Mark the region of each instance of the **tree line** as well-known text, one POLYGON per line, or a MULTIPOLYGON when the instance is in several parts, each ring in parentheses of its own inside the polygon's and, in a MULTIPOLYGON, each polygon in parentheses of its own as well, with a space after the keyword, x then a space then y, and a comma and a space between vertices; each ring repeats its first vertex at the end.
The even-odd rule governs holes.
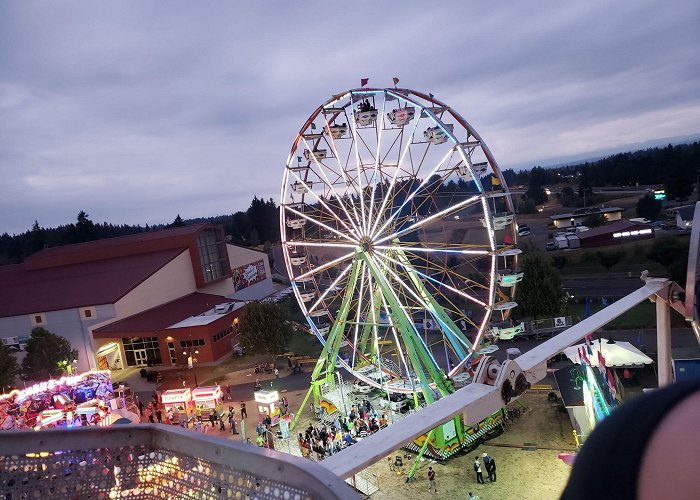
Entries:
MULTIPOLYGON (((692 193, 700 172, 700 143, 673 145, 613 155, 594 162, 587 162, 575 165, 547 168, 536 166, 529 170, 516 171, 507 168, 502 173, 509 187, 527 185, 528 189, 519 202, 519 212, 524 213, 533 212, 536 206, 547 201, 544 186, 560 183, 564 180, 578 182, 578 190, 568 187, 560 193, 560 202, 565 206, 578 206, 588 195, 588 205, 593 204, 592 186, 664 185, 668 200, 686 201, 692 193)), ((253 246, 280 241, 278 207, 272 198, 266 200, 254 196, 248 209, 231 214, 185 220, 178 215, 172 223, 148 226, 105 223, 93 223, 85 211, 79 211, 76 222, 54 228, 43 228, 37 220, 29 231, 16 235, 0 234, 0 265, 18 262, 44 248, 152 231, 192 223, 207 222, 222 226, 232 243, 244 246, 253 246)), ((405 210, 425 211, 438 210, 463 198, 464 194, 472 191, 471 183, 463 181, 443 183, 436 178, 426 183, 422 197, 429 196, 440 206, 430 206, 419 196, 405 210)), ((415 180, 401 187, 396 196, 397 201, 405 198, 415 184, 415 180)), ((379 183, 375 196, 385 196, 384 187, 379 183)), ((482 182, 491 183, 492 179, 483 178, 482 182)))
POLYGON ((279 241, 278 207, 271 198, 266 201, 255 196, 247 210, 227 215, 219 215, 212 217, 185 220, 178 214, 172 223, 153 225, 118 225, 106 222, 96 223, 89 219, 89 214, 82 210, 78 213, 76 222, 52 228, 44 228, 36 220, 30 230, 16 235, 10 235, 6 232, 0 235, 0 265, 10 264, 22 262, 25 258, 45 248, 86 242, 90 241, 160 230, 173 227, 183 226, 187 224, 207 222, 222 226, 232 243, 244 246, 256 246, 263 243, 279 241))

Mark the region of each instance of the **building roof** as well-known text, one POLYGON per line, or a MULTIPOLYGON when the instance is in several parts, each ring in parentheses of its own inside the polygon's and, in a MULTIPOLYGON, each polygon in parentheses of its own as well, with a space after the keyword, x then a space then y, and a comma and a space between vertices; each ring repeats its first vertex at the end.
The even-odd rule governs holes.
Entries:
POLYGON ((198 325, 208 324, 228 315, 231 319, 240 313, 240 308, 223 314, 217 314, 211 311, 216 305, 235 302, 231 299, 224 296, 195 292, 180 298, 94 330, 93 333, 96 338, 108 338, 116 334, 159 331, 172 327, 191 317, 204 317, 207 321, 198 325), (205 316, 199 316, 208 312, 205 316))
POLYGON ((27 269, 37 269, 111 258, 176 248, 185 248, 194 235, 206 227, 216 227, 209 224, 194 224, 196 225, 185 226, 156 231, 152 231, 119 237, 102 239, 83 243, 46 248, 26 258, 24 263, 27 269))
POLYGON ((598 236, 616 232, 633 230, 648 229, 652 227, 648 224, 632 222, 628 220, 620 220, 605 224, 599 227, 593 228, 577 234, 580 239, 585 239, 598 236))
POLYGON ((105 304, 113 304, 184 251, 185 250, 181 248, 68 265, 37 269, 29 269, 23 264, 0 266, 0 317, 4 317, 105 304))
POLYGON ((615 212, 621 212, 625 210, 620 207, 596 207, 594 208, 589 208, 577 209, 570 213, 558 214, 550 216, 550 219, 554 221, 564 219, 587 217, 591 215, 599 214, 603 214, 615 212))

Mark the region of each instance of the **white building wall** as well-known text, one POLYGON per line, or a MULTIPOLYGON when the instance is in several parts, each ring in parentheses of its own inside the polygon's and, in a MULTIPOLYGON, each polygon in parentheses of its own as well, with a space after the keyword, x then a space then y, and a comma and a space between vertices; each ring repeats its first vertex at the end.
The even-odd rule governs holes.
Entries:
POLYGON ((122 319, 174 300, 194 292, 197 290, 190 257, 189 250, 186 250, 160 270, 135 288, 115 304, 116 319, 122 319))
POLYGON ((226 296, 239 300, 260 300, 274 293, 271 270, 268 257, 266 253, 233 245, 227 244, 228 255, 232 270, 262 260, 264 264, 265 274, 265 279, 236 292, 232 286, 232 292, 226 296))
POLYGON ((46 312, 40 311, 30 314, 4 318, 0 318, 0 337, 29 337, 34 326, 40 326, 53 333, 65 337, 78 352, 78 370, 83 371, 96 368, 93 354, 91 340, 91 329, 94 325, 113 320, 115 312, 113 305, 99 305, 90 307, 94 310, 94 317, 84 320, 80 311, 86 308, 77 308, 46 312), (39 325, 34 325, 32 320, 33 316, 42 313, 46 321, 39 325))

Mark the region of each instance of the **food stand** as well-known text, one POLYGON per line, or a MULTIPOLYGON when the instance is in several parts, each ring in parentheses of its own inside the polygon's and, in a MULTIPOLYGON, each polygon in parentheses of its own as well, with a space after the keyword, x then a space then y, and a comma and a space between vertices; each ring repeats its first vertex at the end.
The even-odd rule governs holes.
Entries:
POLYGON ((220 415, 223 402, 223 395, 220 386, 216 385, 217 386, 209 386, 197 387, 191 391, 193 401, 195 406, 201 409, 203 415, 209 414, 212 409, 216 409, 217 415, 220 415))
POLYGON ((261 422, 265 417, 269 416, 271 420, 271 425, 277 425, 280 417, 280 412, 278 404, 280 398, 278 391, 261 390, 254 393, 255 400, 258 409, 259 419, 261 422))
POLYGON ((192 399, 192 393, 190 388, 185 388, 181 389, 177 389, 167 390, 161 393, 160 398, 166 413, 171 413, 178 418, 180 422, 182 420, 187 421, 189 412, 194 409, 194 402, 192 399))

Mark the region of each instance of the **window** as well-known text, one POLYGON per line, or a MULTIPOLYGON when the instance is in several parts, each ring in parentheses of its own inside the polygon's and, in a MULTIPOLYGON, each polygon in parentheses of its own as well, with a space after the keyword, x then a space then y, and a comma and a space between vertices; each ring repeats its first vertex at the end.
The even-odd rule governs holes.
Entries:
POLYGON ((200 232, 198 236, 198 245, 202 274, 205 282, 210 282, 223 277, 229 273, 228 257, 223 235, 223 231, 210 228, 200 232))
POLYGON ((30 323, 31 321, 32 326, 45 326, 47 322, 45 313, 33 313, 29 315, 30 323))
POLYGON ((87 318, 91 318, 92 316, 92 311, 89 309, 85 309, 84 312, 84 316, 87 318))
POLYGON ((192 340, 180 341, 180 347, 185 348, 201 346, 205 346, 205 340, 203 339, 190 339, 192 340))
POLYGON ((122 339, 126 361, 127 366, 140 366, 147 365, 149 366, 162 364, 160 349, 157 337, 137 337, 133 338, 126 338, 122 339))
POLYGON ((213 336, 213 341, 216 342, 226 337, 232 333, 233 331, 233 326, 229 326, 228 328, 217 333, 213 336))

